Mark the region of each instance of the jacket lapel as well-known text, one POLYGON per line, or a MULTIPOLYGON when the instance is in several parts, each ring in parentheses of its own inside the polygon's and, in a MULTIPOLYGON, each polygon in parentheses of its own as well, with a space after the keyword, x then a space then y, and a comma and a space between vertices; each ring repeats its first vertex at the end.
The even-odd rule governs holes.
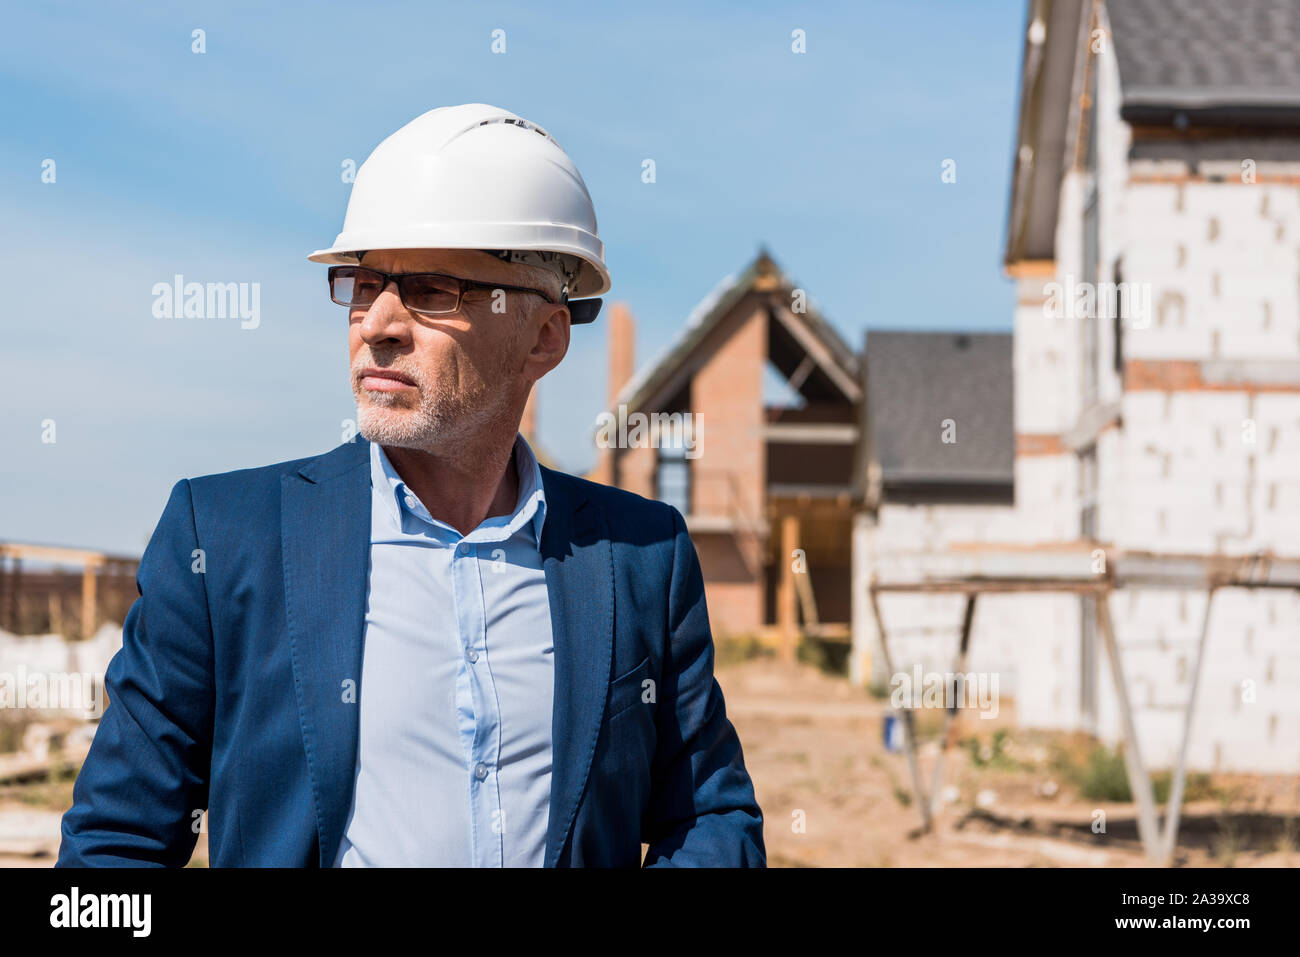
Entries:
POLYGON ((315 805, 321 866, 333 866, 353 792, 359 728, 359 702, 365 607, 368 583, 370 521, 369 443, 358 438, 306 463, 296 472, 281 477, 282 555, 288 636, 302 733, 315 805))
POLYGON ((555 867, 570 833, 597 742, 607 696, 614 631, 614 586, 611 545, 596 503, 586 500, 562 474, 541 468, 547 509, 542 535, 541 550, 549 600, 554 644, 553 761, 545 867, 555 867))

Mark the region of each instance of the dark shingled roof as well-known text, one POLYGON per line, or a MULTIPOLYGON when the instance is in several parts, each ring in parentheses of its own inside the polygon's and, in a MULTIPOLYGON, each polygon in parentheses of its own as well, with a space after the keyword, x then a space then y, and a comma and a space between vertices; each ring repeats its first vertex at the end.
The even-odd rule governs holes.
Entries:
POLYGON ((1300 109, 1300 4, 1293 0, 1113 0, 1106 5, 1120 72, 1124 119, 1132 121, 1156 121, 1180 113, 1218 113, 1225 119, 1281 120, 1300 109))
MULTIPOLYGON (((1136 126, 1173 127, 1186 135, 1163 139, 1136 137, 1130 155, 1132 159, 1175 160, 1195 164, 1210 160, 1251 158, 1264 162, 1300 159, 1300 0, 1108 0, 1105 8, 1120 75, 1122 119, 1136 126), (1232 138, 1205 137, 1204 129, 1221 126, 1232 138)), ((1054 258, 1061 179, 1070 162, 1072 111, 1077 108, 1078 55, 1089 41, 1091 4, 1075 0, 1029 0, 1005 256, 1007 265, 1054 258)))
POLYGON ((874 457, 880 464, 884 484, 1012 484, 1014 455, 1012 335, 1004 333, 869 332, 865 347, 866 395, 874 457), (946 444, 942 441, 944 419, 954 419, 956 443, 946 444))

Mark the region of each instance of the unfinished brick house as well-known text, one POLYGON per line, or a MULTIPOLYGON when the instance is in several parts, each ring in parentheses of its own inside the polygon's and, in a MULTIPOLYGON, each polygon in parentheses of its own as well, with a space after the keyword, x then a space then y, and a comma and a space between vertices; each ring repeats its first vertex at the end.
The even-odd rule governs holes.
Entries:
MULTIPOLYGON (((1134 721, 1153 767, 1174 764, 1189 719, 1188 764, 1205 769, 1297 773, 1300 762, 1300 596, 1293 587, 1209 586, 1223 566, 1250 567, 1268 582, 1300 556, 1300 7, 1286 0, 1122 0, 1029 0, 1005 254, 1006 273, 1014 280, 1014 501, 913 525, 926 547, 941 551, 977 542, 1019 551, 1027 575, 1047 545, 1065 543, 1143 557, 1169 583, 1116 590, 1106 606, 1125 665, 1134 721), (1199 698, 1185 717, 1199 674, 1199 698)), ((1001 673, 1024 726, 1088 730, 1118 742, 1124 722, 1113 675, 1106 672, 1094 602, 1074 594, 989 597, 975 614, 970 669, 1001 673)), ((901 561, 908 534, 885 535, 864 518, 856 539, 861 576, 901 561)), ((868 615, 857 615, 853 658, 862 681, 876 667, 877 631, 868 615)), ((886 628, 937 623, 900 598, 882 612, 886 628)), ((908 649, 930 667, 951 666, 952 637, 908 649)), ((952 636, 962 599, 950 597, 943 618, 952 636)))
POLYGON ((762 251, 742 274, 727 278, 698 306, 661 357, 633 375, 633 321, 624 306, 610 309, 610 387, 606 419, 691 413, 694 428, 685 441, 670 441, 662 428, 648 441, 628 442, 629 447, 602 448, 592 478, 675 504, 684 515, 699 555, 713 629, 718 634, 769 636, 794 630, 847 639, 850 616, 850 536, 855 505, 854 474, 862 398, 857 357, 767 253, 762 251))

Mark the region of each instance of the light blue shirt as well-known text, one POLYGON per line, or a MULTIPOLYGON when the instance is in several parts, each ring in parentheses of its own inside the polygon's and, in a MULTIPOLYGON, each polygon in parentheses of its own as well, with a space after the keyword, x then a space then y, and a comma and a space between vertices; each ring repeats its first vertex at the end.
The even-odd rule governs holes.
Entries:
POLYGON ((527 442, 517 434, 513 459, 519 478, 519 495, 512 515, 489 517, 466 536, 431 515, 394 469, 380 445, 371 443, 371 528, 370 563, 359 702, 359 747, 354 796, 335 866, 543 866, 552 771, 553 643, 548 596, 539 547, 546 508, 540 468, 527 442))

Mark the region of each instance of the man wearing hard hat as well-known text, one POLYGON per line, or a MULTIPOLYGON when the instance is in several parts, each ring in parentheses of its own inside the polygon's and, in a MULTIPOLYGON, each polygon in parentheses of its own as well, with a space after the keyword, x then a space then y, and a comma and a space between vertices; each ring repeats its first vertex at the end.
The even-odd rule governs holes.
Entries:
POLYGON ((358 172, 340 236, 309 259, 329 265, 330 297, 347 309, 352 382, 361 437, 321 456, 178 482, 139 566, 139 591, 105 680, 109 702, 64 819, 59 865, 185 864, 205 819, 214 866, 628 866, 649 865, 763 866, 762 816, 712 669, 713 651, 698 560, 679 511, 666 504, 543 468, 517 429, 530 391, 567 353, 571 323, 592 323, 610 283, 590 197, 576 166, 548 132, 504 110, 473 103, 427 112, 380 143, 358 172))

